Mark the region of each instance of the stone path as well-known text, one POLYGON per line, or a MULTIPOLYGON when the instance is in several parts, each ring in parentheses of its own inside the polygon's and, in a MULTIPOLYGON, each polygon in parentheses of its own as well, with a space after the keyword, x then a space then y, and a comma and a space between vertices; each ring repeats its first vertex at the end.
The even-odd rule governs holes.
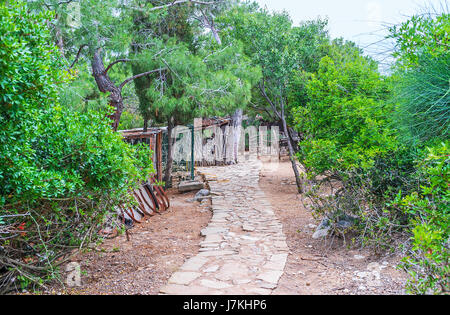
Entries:
POLYGON ((199 171, 204 175, 211 189, 213 216, 209 224, 201 233, 206 237, 201 243, 201 247, 198 254, 186 261, 180 269, 172 275, 167 284, 159 291, 163 294, 177 294, 196 295, 213 294, 238 295, 271 294, 276 287, 284 269, 289 251, 280 221, 276 217, 264 193, 258 186, 259 174, 262 164, 259 160, 241 162, 235 166, 200 168, 199 171))

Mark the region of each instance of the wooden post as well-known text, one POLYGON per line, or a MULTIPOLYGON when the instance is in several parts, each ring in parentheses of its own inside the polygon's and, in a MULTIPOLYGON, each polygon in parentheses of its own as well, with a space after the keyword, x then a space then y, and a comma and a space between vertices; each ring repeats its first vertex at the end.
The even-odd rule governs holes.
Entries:
POLYGON ((157 133, 156 138, 156 146, 157 164, 157 177, 158 181, 162 181, 162 132, 161 130, 157 133))

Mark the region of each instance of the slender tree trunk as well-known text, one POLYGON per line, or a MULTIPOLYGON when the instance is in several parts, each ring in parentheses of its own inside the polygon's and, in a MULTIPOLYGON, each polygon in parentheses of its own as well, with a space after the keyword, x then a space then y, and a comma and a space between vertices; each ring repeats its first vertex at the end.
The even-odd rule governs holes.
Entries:
POLYGON ((168 127, 167 131, 168 141, 168 149, 166 166, 163 180, 165 183, 165 188, 168 188, 172 173, 173 159, 173 143, 172 134, 174 126, 174 124, 171 117, 168 121, 168 127))
POLYGON ((106 72, 101 55, 99 48, 94 53, 91 63, 93 75, 98 87, 101 92, 105 93, 109 92, 109 103, 115 110, 113 114, 109 116, 113 120, 112 126, 114 131, 118 131, 117 130, 120 120, 121 115, 123 111, 123 99, 121 93, 121 88, 116 86, 109 77, 106 72))
POLYGON ((232 128, 232 136, 231 134, 232 140, 231 138, 232 142, 231 150, 232 148, 231 156, 232 160, 230 161, 233 165, 238 163, 238 158, 239 144, 241 133, 241 129, 243 117, 243 110, 241 109, 237 109, 232 116, 231 126, 232 128))
POLYGON ((148 119, 144 118, 143 132, 146 132, 148 128, 148 119))
POLYGON ((295 158, 295 153, 291 140, 285 117, 284 109, 284 105, 282 103, 281 116, 281 117, 283 128, 284 133, 286 136, 288 144, 289 157, 291 162, 295 177, 296 181, 297 188, 299 193, 303 193, 303 186, 297 166, 295 158))

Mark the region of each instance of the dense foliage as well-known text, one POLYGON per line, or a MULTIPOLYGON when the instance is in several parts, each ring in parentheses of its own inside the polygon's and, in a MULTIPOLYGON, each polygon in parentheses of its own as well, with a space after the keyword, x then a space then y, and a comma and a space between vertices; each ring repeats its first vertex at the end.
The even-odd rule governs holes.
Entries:
POLYGON ((449 226, 450 212, 450 194, 449 190, 450 172, 449 143, 448 141, 428 149, 423 158, 418 161, 418 173, 421 179, 421 185, 419 190, 415 191, 401 199, 395 201, 401 209, 411 217, 411 228, 413 244, 410 252, 403 260, 403 266, 411 275, 411 280, 408 285, 409 292, 424 294, 430 291, 448 293, 450 285, 449 280, 450 269, 449 262, 449 244, 450 230, 449 226))
POLYGON ((381 157, 394 148, 391 131, 386 128, 386 121, 390 111, 389 105, 385 101, 388 95, 388 85, 378 72, 376 63, 367 58, 362 56, 356 48, 344 50, 342 46, 335 43, 332 48, 335 52, 331 57, 327 56, 320 61, 318 71, 313 73, 306 84, 306 92, 308 96, 308 102, 304 105, 300 103, 294 107, 297 129, 306 137, 301 146, 300 159, 311 174, 320 175, 327 171, 340 170, 351 170, 357 168, 367 168, 373 165, 375 156, 381 157))
POLYGON ((99 111, 75 112, 59 104, 58 89, 64 89, 70 82, 72 75, 61 68, 59 51, 52 43, 46 23, 53 16, 49 13, 30 14, 26 6, 16 1, 9 1, 0 5, 0 70, 1 74, 0 127, 0 261, 2 266, 0 282, 1 291, 17 285, 17 278, 23 284, 42 281, 39 275, 53 277, 57 275, 55 266, 61 262, 68 250, 89 244, 91 235, 95 234, 106 214, 115 212, 113 206, 126 198, 127 191, 152 172, 148 150, 128 146, 111 128, 106 108, 99 111))
POLYGON ((310 184, 307 194, 315 213, 328 219, 337 235, 344 235, 351 231, 355 232, 352 240, 359 244, 373 246, 376 250, 395 249, 395 241, 411 238, 401 249, 407 252, 402 267, 412 275, 407 289, 414 293, 444 293, 449 291, 449 195, 448 160, 449 95, 448 14, 414 17, 401 25, 391 28, 391 38, 395 39, 397 63, 391 76, 386 77, 379 74, 377 64, 352 44, 335 41, 329 44, 317 70, 309 73, 299 71, 289 84, 292 90, 290 100, 297 129, 305 139, 299 145, 298 157, 306 169, 310 184))

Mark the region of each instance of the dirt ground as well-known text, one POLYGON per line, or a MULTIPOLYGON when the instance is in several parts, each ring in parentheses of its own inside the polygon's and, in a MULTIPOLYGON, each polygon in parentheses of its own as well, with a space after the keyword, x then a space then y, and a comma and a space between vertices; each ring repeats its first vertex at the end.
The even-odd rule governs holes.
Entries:
POLYGON ((63 290, 59 288, 52 289, 52 294, 93 294, 97 295, 108 294, 158 294, 159 288, 165 284, 170 276, 189 258, 197 254, 201 239, 200 230, 207 225, 211 217, 211 212, 208 208, 209 205, 202 205, 198 202, 187 201, 193 198, 195 192, 180 194, 173 190, 168 191, 171 205, 169 209, 161 214, 149 217, 147 221, 141 224, 135 224, 130 231, 130 241, 123 235, 110 239, 105 240, 101 245, 97 246, 97 250, 79 254, 72 261, 78 262, 81 267, 81 287, 67 288, 63 290))
POLYGON ((312 236, 318 223, 312 216, 310 210, 305 209, 301 201, 302 196, 296 192, 295 178, 289 161, 278 162, 278 160, 266 160, 261 171, 260 186, 265 192, 272 205, 276 214, 283 224, 283 232, 285 233, 290 251, 284 274, 281 278, 277 288, 274 292, 275 294, 304 295, 313 294, 344 295, 355 294, 361 295, 372 294, 381 294, 385 295, 404 294, 403 289, 406 277, 405 273, 395 268, 399 261, 399 257, 374 256, 371 252, 346 248, 342 240, 336 239, 314 240, 312 236))
MULTIPOLYGON (((284 273, 274 294, 289 295, 330 294, 335 295, 364 294, 404 294, 403 289, 406 275, 395 268, 400 258, 393 256, 389 257, 375 256, 369 252, 356 249, 347 249, 340 239, 313 240, 314 226, 319 224, 302 204, 300 195, 296 193, 295 179, 289 161, 276 161, 265 161, 261 172, 260 185, 271 202, 276 214, 283 224, 283 228, 290 251, 284 273)), ((197 254, 201 239, 200 230, 207 225, 211 217, 209 205, 190 201, 195 192, 180 194, 173 190, 169 192, 171 203, 170 209, 162 214, 151 217, 144 224, 137 224, 130 230, 131 238, 128 242, 126 236, 121 235, 113 239, 108 239, 95 250, 77 255, 73 260, 81 265, 82 287, 51 290, 50 294, 158 294, 159 290, 173 273, 189 258, 197 254)))

